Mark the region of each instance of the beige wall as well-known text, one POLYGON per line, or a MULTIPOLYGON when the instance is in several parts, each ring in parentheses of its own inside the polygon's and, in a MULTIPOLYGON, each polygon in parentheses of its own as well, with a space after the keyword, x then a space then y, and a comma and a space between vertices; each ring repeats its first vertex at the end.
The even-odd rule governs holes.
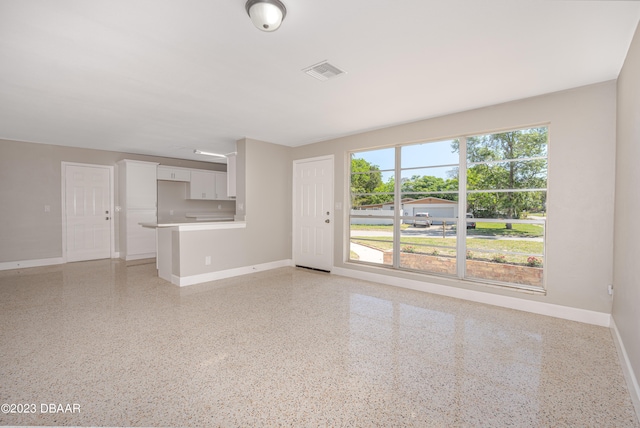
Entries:
MULTIPOLYGON (((214 170, 225 170, 227 165, 107 151, 0 140, 0 262, 32 260, 62 257, 61 171, 61 161, 114 166, 120 159, 130 159, 157 162, 165 165, 214 170), (48 213, 44 211, 44 205, 49 205, 51 209, 48 213)), ((117 184, 113 187, 117 192, 117 184)))
POLYGON ((271 261, 276 260, 291 259, 292 229, 292 169, 291 148, 250 139, 246 139, 245 162, 245 188, 247 232, 249 240, 251 265, 261 260, 271 261))
POLYGON ((637 218, 640 213, 640 26, 631 44, 625 63, 618 80, 617 95, 617 150, 616 173, 615 225, 614 270, 614 302, 612 314, 636 377, 640 376, 640 264, 638 258, 640 254, 640 225, 637 218))
POLYGON ((429 140, 438 140, 466 134, 473 134, 550 123, 547 260, 547 295, 543 296, 482 286, 459 281, 384 270, 344 262, 347 240, 345 230, 346 212, 337 213, 335 225, 335 265, 343 268, 387 274, 419 280, 500 294, 607 313, 611 311, 612 300, 607 293, 607 285, 612 282, 613 224, 615 141, 616 83, 612 81, 599 84, 393 127, 300 147, 293 149, 293 160, 331 154, 335 155, 335 199, 348 208, 348 172, 347 151, 429 140))

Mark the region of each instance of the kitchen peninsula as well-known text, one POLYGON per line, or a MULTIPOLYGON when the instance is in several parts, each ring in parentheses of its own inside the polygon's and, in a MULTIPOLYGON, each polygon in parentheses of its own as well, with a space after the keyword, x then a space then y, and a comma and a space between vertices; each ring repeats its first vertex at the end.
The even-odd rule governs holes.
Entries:
POLYGON ((183 223, 140 223, 143 227, 156 229, 157 240, 157 267, 159 277, 179 286, 189 285, 229 276, 215 273, 229 270, 237 259, 237 253, 233 251, 233 246, 242 241, 243 233, 242 229, 246 228, 246 221, 202 221, 183 223))

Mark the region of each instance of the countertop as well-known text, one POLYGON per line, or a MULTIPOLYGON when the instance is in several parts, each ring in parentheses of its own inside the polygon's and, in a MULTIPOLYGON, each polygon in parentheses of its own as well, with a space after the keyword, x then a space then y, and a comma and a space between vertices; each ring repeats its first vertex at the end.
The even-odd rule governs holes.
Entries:
POLYGON ((246 228, 246 221, 235 221, 231 218, 230 220, 207 221, 178 223, 157 223, 147 222, 139 223, 141 226, 149 228, 175 228, 180 231, 187 231, 206 230, 221 229, 246 228))

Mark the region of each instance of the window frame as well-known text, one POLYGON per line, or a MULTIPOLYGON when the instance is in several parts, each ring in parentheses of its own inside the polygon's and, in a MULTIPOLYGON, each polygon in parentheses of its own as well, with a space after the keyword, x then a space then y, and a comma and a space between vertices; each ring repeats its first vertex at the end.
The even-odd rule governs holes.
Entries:
MULTIPOLYGON (((549 174, 550 122, 529 126, 461 135, 456 137, 428 140, 367 149, 347 151, 348 177, 347 181, 348 191, 348 208, 346 228, 348 243, 345 259, 346 263, 355 263, 395 270, 412 272, 428 276, 435 276, 488 286, 498 286, 502 288, 509 288, 542 294, 546 294, 547 264, 547 238, 548 222, 547 215, 542 219, 472 218, 467 218, 467 195, 478 193, 527 192, 544 192, 547 201, 549 193, 549 174), (393 257, 390 265, 351 259, 350 251, 352 218, 389 218, 389 216, 377 216, 371 213, 364 215, 352 215, 354 197, 365 195, 365 193, 352 193, 351 179, 354 174, 351 170, 351 161, 356 154, 394 148, 394 169, 379 170, 383 172, 392 172, 394 179, 394 193, 384 192, 392 196, 392 201, 393 219, 393 257), (492 223, 532 224, 542 225, 542 254, 534 254, 543 258, 541 286, 473 277, 467 276, 467 240, 469 236, 467 226, 467 222, 477 222, 492 223), (457 194, 456 245, 456 274, 454 275, 402 267, 400 262, 401 246, 401 226, 404 221, 416 217, 402 214, 402 197, 412 194, 457 194), (523 131, 536 128, 546 128, 546 156, 534 156, 521 158, 468 162, 467 156, 468 138, 502 133, 523 131), (535 161, 536 160, 546 160, 545 188, 483 189, 468 190, 468 168, 481 164, 497 164, 511 162, 535 161), (401 191, 403 171, 430 169, 428 168, 458 167, 458 191, 440 191, 406 192, 401 191), (402 168, 402 147, 458 140, 458 164, 439 164, 402 168)), ((474 249, 481 252, 492 253, 491 249, 482 251, 474 249)), ((367 193, 366 195, 378 195, 383 193, 367 193)), ((523 253, 514 253, 513 255, 531 255, 523 253)))

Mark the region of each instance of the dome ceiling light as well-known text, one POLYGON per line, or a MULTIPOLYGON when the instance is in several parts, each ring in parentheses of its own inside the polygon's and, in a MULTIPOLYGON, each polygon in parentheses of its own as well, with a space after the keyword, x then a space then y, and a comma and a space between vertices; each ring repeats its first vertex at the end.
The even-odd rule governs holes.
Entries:
POLYGON ((266 32, 271 32, 277 30, 280 26, 286 15, 286 7, 280 0, 248 0, 245 6, 247 12, 256 28, 266 32))

